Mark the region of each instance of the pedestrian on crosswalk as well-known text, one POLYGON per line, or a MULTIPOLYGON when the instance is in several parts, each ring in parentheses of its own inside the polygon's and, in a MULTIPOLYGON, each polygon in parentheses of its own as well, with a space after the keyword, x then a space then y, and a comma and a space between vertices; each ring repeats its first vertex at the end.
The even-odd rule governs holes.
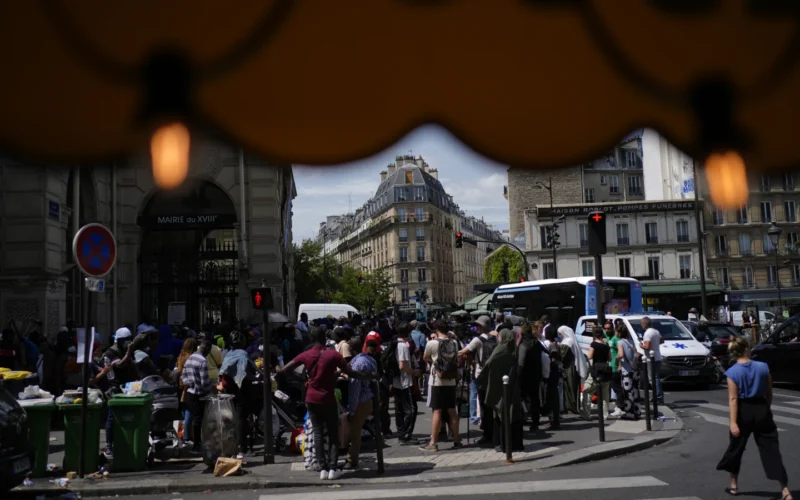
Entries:
POLYGON ((738 495, 738 478, 743 453, 750 435, 754 435, 764 470, 768 479, 780 482, 782 500, 794 500, 788 488, 788 476, 782 461, 778 439, 778 430, 774 421, 770 407, 772 402, 772 381, 768 366, 764 362, 750 360, 750 346, 748 340, 742 337, 731 337, 728 349, 731 355, 736 361, 727 371, 730 414, 730 443, 723 457, 717 466, 717 470, 725 470, 731 474, 730 486, 724 490, 732 496, 738 495))
POLYGON ((639 420, 641 413, 641 409, 639 391, 639 372, 635 366, 636 349, 631 337, 630 330, 623 324, 618 327, 620 340, 618 344, 618 355, 617 359, 621 373, 622 397, 621 403, 624 414, 621 419, 630 420, 639 420))

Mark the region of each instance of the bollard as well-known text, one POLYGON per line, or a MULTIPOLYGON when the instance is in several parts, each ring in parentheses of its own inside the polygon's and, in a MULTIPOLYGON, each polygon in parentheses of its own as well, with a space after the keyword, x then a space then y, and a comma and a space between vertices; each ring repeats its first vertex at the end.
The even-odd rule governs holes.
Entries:
POLYGON ((657 419, 659 418, 658 403, 658 397, 656 377, 656 366, 654 356, 654 352, 652 349, 649 353, 650 357, 650 365, 651 379, 653 384, 652 389, 653 414, 653 418, 657 419))
POLYGON ((502 380, 503 380, 503 426, 506 456, 506 464, 510 464, 513 463, 512 450, 512 431, 510 405, 510 390, 509 383, 510 379, 508 375, 504 375, 502 380))
POLYGON ((646 428, 647 431, 651 431, 652 429, 650 408, 649 401, 649 367, 648 369, 649 358, 645 356, 643 357, 644 365, 643 369, 644 375, 644 397, 643 399, 645 408, 646 428))
POLYGON ((605 442, 604 415, 603 417, 604 405, 604 400, 602 386, 602 382, 595 380, 596 388, 597 388, 598 402, 597 406, 598 410, 599 436, 600 442, 605 442))

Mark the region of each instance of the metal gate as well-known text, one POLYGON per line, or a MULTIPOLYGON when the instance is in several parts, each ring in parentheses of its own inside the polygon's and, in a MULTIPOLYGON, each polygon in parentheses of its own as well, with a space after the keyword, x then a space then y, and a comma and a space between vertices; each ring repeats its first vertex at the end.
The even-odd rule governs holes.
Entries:
POLYGON ((213 324, 230 324, 238 319, 238 293, 239 283, 238 252, 237 243, 210 239, 203 243, 199 250, 189 251, 176 251, 164 246, 142 253, 140 257, 140 306, 142 319, 155 324, 167 323, 169 303, 183 301, 186 305, 186 321, 192 328, 200 328, 213 324))

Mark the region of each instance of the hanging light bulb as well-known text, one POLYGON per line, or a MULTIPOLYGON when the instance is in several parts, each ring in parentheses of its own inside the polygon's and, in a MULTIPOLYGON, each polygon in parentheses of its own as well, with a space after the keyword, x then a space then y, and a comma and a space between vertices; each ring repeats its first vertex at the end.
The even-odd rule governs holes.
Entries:
POLYGON ((173 189, 181 185, 187 177, 189 168, 190 132, 184 124, 179 122, 175 122, 158 127, 151 137, 151 151, 153 174, 156 185, 162 189, 173 189))
POLYGON ((740 154, 734 150, 723 153, 714 153, 708 156, 705 162, 705 175, 713 203, 721 208, 729 209, 741 207, 747 203, 749 192, 745 163, 740 154))

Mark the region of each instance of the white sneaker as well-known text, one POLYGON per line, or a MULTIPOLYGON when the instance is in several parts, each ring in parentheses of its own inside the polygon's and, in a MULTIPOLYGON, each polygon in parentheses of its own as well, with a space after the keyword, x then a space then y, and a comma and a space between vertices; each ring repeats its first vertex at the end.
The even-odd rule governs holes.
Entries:
POLYGON ((329 478, 329 474, 328 471, 324 470, 320 471, 320 480, 326 480, 329 478))
POLYGON ((341 478, 342 476, 342 471, 339 469, 334 469, 336 470, 331 470, 329 473, 328 479, 331 480, 337 480, 341 478))
POLYGON ((625 414, 618 406, 609 416, 614 418, 618 418, 624 415, 625 414))

